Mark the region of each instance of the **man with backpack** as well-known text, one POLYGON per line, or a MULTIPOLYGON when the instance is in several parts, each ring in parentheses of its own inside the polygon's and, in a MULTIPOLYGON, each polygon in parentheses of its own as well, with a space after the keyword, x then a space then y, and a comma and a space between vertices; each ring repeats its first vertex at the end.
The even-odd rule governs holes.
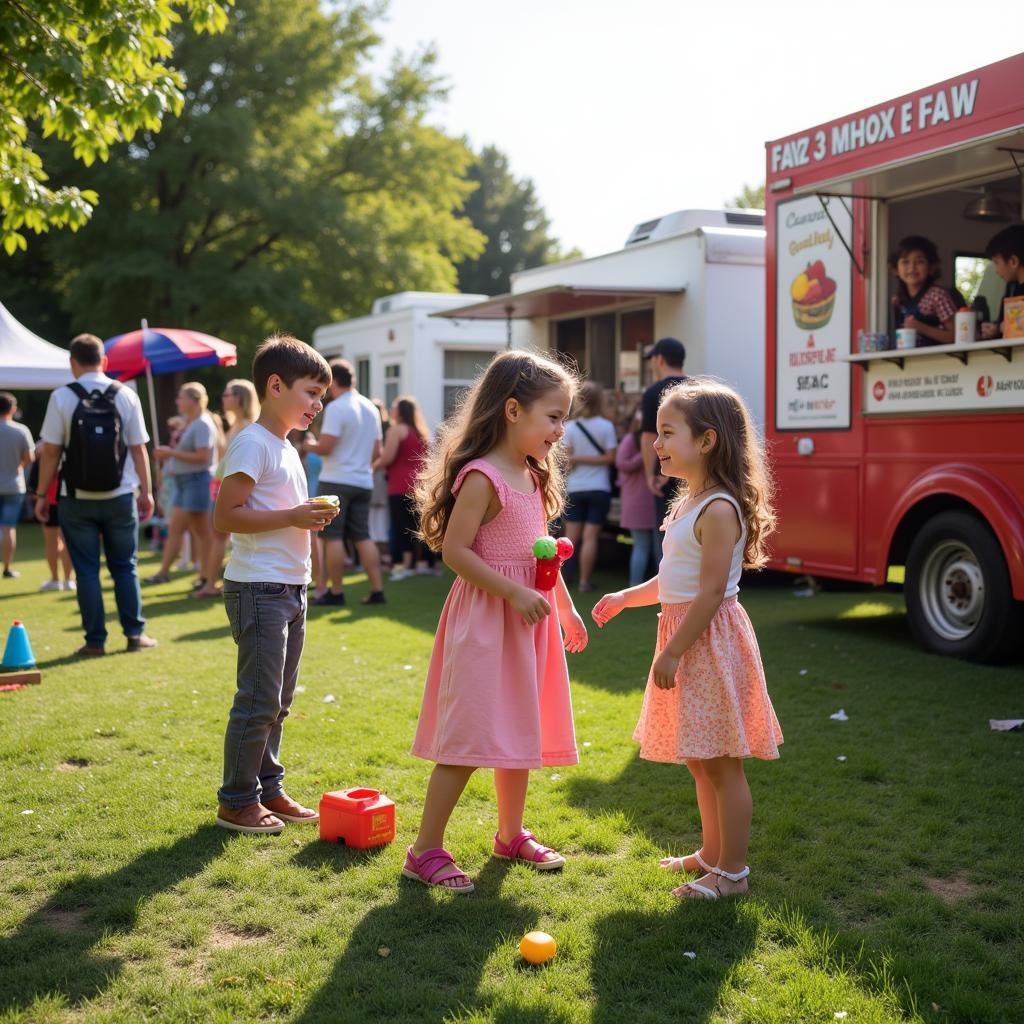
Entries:
POLYGON ((155 647, 157 642, 145 634, 136 556, 139 521, 152 515, 153 503, 149 462, 145 446, 149 439, 136 393, 104 375, 105 357, 102 340, 85 333, 71 340, 69 361, 75 382, 51 393, 40 437, 44 443, 40 464, 35 513, 43 521, 48 513, 47 491, 59 464, 61 481, 58 503, 61 529, 78 579, 77 595, 85 634, 85 644, 74 652, 80 657, 105 655, 107 633, 100 578, 100 540, 114 584, 116 603, 129 652, 155 647))

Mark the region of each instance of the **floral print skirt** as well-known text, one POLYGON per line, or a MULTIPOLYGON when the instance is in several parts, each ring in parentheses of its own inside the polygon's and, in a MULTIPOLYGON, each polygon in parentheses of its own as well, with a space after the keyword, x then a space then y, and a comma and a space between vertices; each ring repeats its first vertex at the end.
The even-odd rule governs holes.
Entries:
MULTIPOLYGON (((724 756, 777 759, 783 736, 767 691, 758 645, 750 619, 735 597, 724 599, 708 627, 680 659, 674 688, 660 690, 649 677, 634 738, 641 744, 640 757, 652 761, 678 763, 690 759, 706 759, 724 756)), ((691 602, 663 605, 658 627, 657 654, 665 648, 687 612, 691 602)))

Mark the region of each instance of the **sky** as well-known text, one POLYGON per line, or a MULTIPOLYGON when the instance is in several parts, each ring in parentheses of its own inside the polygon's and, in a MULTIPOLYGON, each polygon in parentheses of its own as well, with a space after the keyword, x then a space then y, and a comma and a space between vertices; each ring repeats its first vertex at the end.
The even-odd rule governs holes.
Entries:
POLYGON ((482 0, 390 0, 376 66, 382 71, 397 50, 407 54, 433 43, 451 93, 432 121, 478 148, 492 143, 508 155, 514 175, 533 179, 557 239, 591 256, 621 248, 634 224, 683 208, 721 208, 746 185, 764 181, 764 143, 999 60, 1018 52, 1013 16, 1000 28, 1000 17, 975 18, 970 5, 941 1, 923 5, 877 0, 760 3, 668 0, 521 0, 513 4, 482 0))

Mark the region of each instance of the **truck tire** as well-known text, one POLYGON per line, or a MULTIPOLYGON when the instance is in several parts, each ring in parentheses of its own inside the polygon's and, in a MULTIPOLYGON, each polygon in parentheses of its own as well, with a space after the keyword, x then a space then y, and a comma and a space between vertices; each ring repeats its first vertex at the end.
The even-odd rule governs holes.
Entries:
POLYGON ((1010 656, 1018 640, 1022 606, 1014 601, 1007 567, 999 542, 983 520, 965 511, 946 511, 925 522, 912 543, 906 561, 905 598, 911 631, 920 645, 929 651, 979 662, 998 662, 1010 656))

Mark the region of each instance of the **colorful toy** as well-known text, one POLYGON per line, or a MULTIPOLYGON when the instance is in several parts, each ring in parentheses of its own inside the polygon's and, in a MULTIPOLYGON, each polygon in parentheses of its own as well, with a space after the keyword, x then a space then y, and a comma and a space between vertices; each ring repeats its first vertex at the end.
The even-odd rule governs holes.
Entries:
POLYGON ((1 668, 5 671, 18 671, 36 668, 36 662, 24 624, 19 620, 14 620, 8 635, 1 668))
POLYGON ((521 956, 531 964, 538 965, 545 963, 553 958, 557 951, 557 945, 552 935, 539 931, 533 931, 526 934, 521 941, 520 946, 521 956))
POLYGON ((554 537, 546 536, 537 539, 533 546, 533 553, 537 560, 535 576, 535 590, 546 591, 554 589, 561 564, 572 556, 574 550, 572 542, 565 538, 560 538, 556 541, 554 537))
POLYGON ((364 849, 387 844, 394 840, 396 832, 394 803, 374 788, 351 788, 346 790, 324 793, 319 805, 320 819, 319 823, 320 839, 332 842, 344 841, 347 846, 364 849))

